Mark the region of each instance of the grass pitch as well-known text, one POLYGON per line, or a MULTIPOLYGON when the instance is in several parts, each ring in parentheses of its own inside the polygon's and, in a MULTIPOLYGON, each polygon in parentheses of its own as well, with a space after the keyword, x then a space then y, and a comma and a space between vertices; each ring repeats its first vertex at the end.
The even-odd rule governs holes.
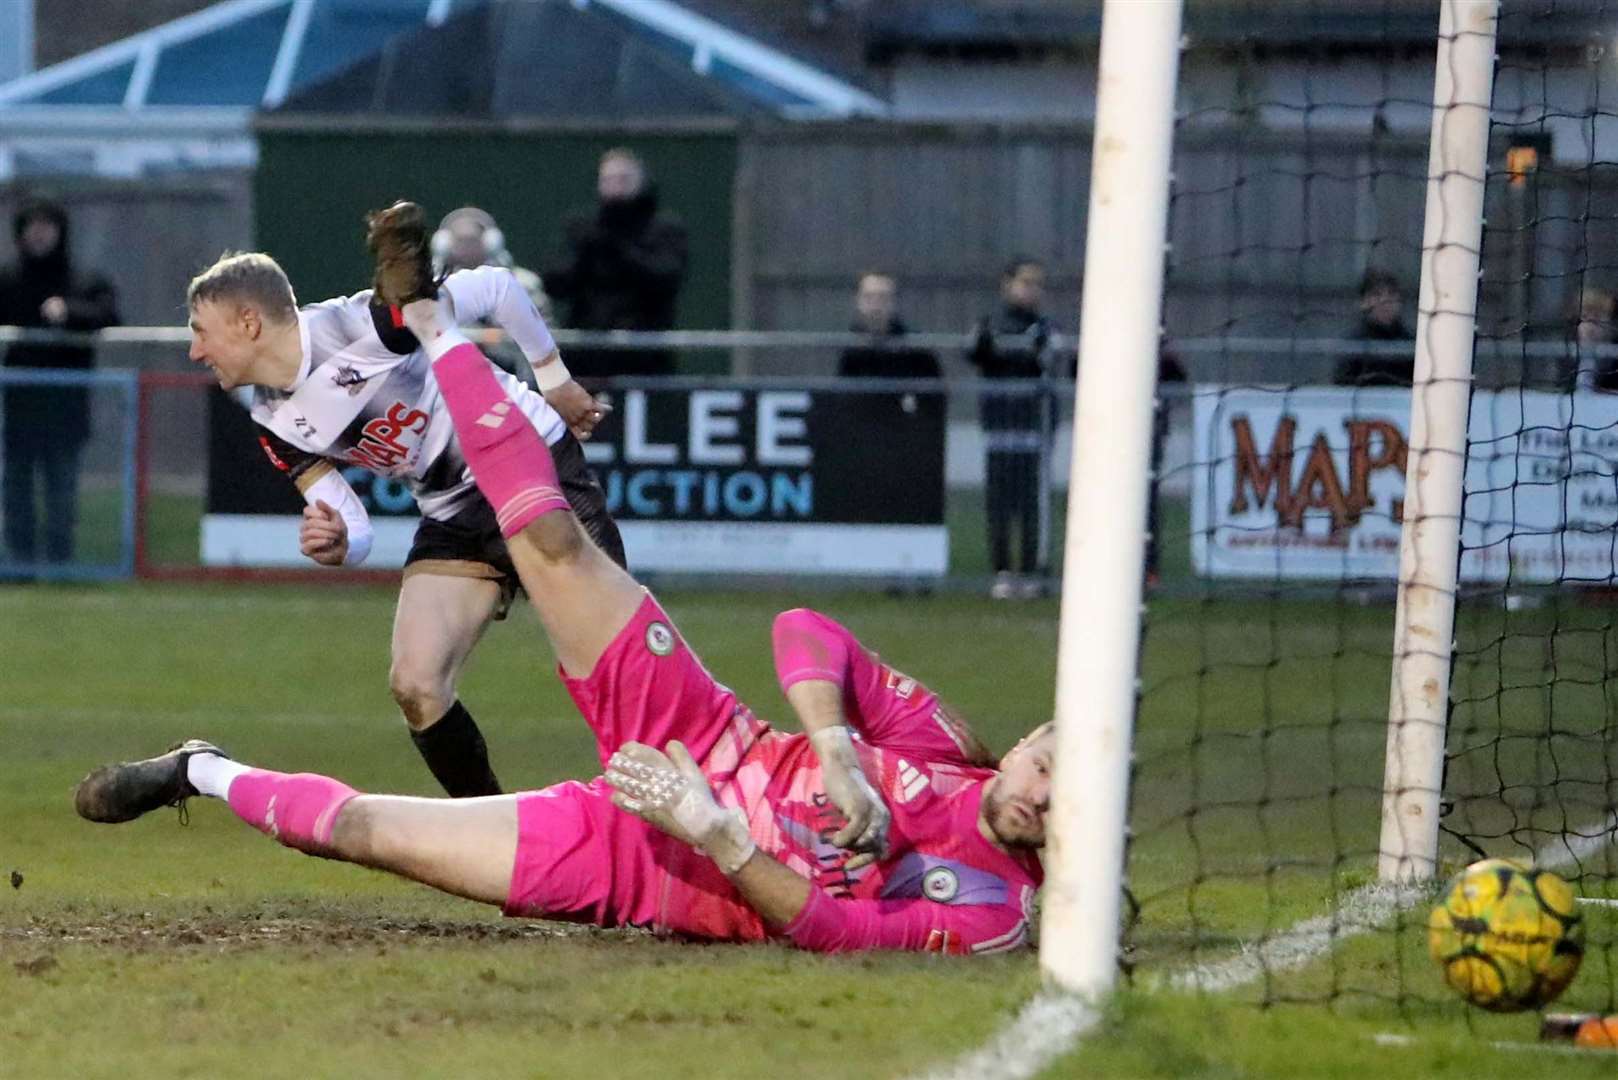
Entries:
MULTIPOLYGON (((391 593, 361 589, 294 590, 131 586, 0 590, 0 1076, 885 1077, 920 1073, 984 1042, 1038 987, 1033 954, 964 962, 917 956, 811 957, 777 947, 681 946, 639 935, 503 920, 493 911, 370 872, 307 858, 274 845, 205 800, 194 801, 188 828, 166 811, 126 826, 92 827, 72 815, 70 788, 93 763, 154 753, 178 738, 201 736, 266 767, 330 772, 364 789, 435 794, 385 693, 391 593)), ((1152 605, 1135 782, 1131 890, 1140 910, 1128 936, 1139 985, 1194 961, 1217 963, 1249 942, 1319 913, 1366 880, 1376 836, 1390 608, 1182 599, 1152 605)), ((1048 1071, 1051 1076, 1468 1076, 1500 1067, 1569 1076, 1611 1074, 1612 1057, 1535 1057, 1487 1043, 1532 1040, 1537 1019, 1471 1013, 1448 995, 1425 957, 1420 908, 1384 931, 1363 934, 1313 963, 1214 996, 1128 990, 1101 1029, 1048 1071), (1379 1046, 1377 1032, 1404 1034, 1411 1045, 1379 1046)), ((960 595, 902 600, 857 594, 663 593, 665 604, 713 671, 770 720, 785 720, 768 650, 769 621, 778 608, 805 601, 835 614, 910 673, 941 689, 999 749, 1050 714, 1056 634, 1054 602, 1003 605, 960 595)), ((590 737, 557 683, 535 620, 523 609, 489 633, 463 686, 508 788, 592 774, 590 737)), ((1587 965, 1562 1008, 1606 1008, 1613 1000, 1609 921, 1594 916, 1587 965)), ((1518 710, 1527 730, 1544 717, 1518 710)))

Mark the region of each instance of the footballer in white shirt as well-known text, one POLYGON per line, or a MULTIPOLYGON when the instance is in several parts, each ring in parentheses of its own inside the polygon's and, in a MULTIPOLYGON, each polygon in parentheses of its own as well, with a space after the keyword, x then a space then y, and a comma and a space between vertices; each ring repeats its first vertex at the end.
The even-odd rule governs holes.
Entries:
MULTIPOLYGON (((300 534, 301 553, 324 566, 353 566, 364 562, 373 538, 368 514, 340 470, 353 465, 408 484, 422 515, 404 570, 392 636, 390 684, 418 749, 448 795, 466 797, 501 793, 481 731, 457 693, 458 676, 488 623, 503 616, 519 585, 492 509, 473 483, 425 353, 398 313, 368 290, 299 308, 286 274, 268 254, 248 253, 225 256, 194 279, 188 290, 192 360, 211 369, 222 388, 252 387, 251 413, 270 461, 298 487, 306 503, 300 534)), ((487 321, 503 327, 533 367, 540 393, 498 369, 496 373, 511 398, 551 449, 568 501, 597 544, 622 565, 623 542, 579 445, 609 408, 571 380, 544 321, 516 277, 502 266, 485 266, 452 273, 437 284, 439 303, 461 325, 487 321)))

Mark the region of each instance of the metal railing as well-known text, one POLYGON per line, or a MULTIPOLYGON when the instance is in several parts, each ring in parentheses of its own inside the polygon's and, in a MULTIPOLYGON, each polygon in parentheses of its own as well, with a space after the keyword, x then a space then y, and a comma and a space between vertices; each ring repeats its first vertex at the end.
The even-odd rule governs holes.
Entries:
MULTIPOLYGON (((874 335, 853 331, 736 330, 732 329, 645 331, 551 329, 559 347, 610 348, 631 351, 679 349, 716 350, 744 348, 845 349, 875 345, 957 352, 969 350, 977 339, 972 333, 920 332, 897 335, 874 335)), ((1230 336, 1170 336, 1164 338, 1164 349, 1182 356, 1242 354, 1285 356, 1304 354, 1331 357, 1360 354, 1393 357, 1413 354, 1414 342, 1370 340, 1342 337, 1230 336)), ((190 344, 191 332, 184 326, 124 326, 89 332, 0 325, 0 344, 22 343, 79 345, 190 344)), ((1561 359, 1575 354, 1605 359, 1618 358, 1618 343, 1581 347, 1569 339, 1515 336, 1480 337, 1476 347, 1481 357, 1500 359, 1561 359)), ((1077 347, 1077 334, 1058 332, 1047 337, 1046 350, 1053 353, 1073 352, 1077 347)), ((474 329, 467 332, 481 344, 504 344, 510 339, 497 329, 474 329)), ((1004 336, 996 339, 997 349, 1024 349, 1028 343, 1025 336, 1004 336)))
MULTIPOLYGON (((868 394, 942 395, 945 403, 944 473, 952 535, 969 557, 951 556, 950 580, 964 587, 982 586, 990 569, 983 551, 985 454, 991 447, 981 416, 986 399, 1034 395, 1051 403, 1049 424, 1041 441, 1049 467, 1041 472, 1042 500, 1051 504, 1065 492, 1065 465, 1075 387, 1067 378, 1020 380, 981 379, 957 359, 976 341, 972 335, 936 333, 877 338, 854 332, 685 331, 630 333, 558 330, 561 347, 668 348, 695 350, 755 349, 804 360, 801 371, 780 363, 775 374, 723 373, 607 379, 607 389, 621 396, 641 392, 804 390, 813 393, 856 390, 868 394), (949 361, 942 379, 845 378, 830 374, 837 350, 874 343, 934 349, 949 361)), ((180 500, 201 506, 209 471, 209 374, 184 358, 191 333, 184 327, 119 327, 91 334, 0 327, 0 356, 14 342, 90 344, 98 349, 102 371, 60 373, 0 368, 0 386, 69 385, 97 387, 94 453, 86 454, 86 477, 109 503, 137 477, 142 494, 149 488, 161 512, 180 500)), ((1166 348, 1185 363, 1191 383, 1159 387, 1165 407, 1163 459, 1158 463, 1158 494, 1175 516, 1190 494, 1198 451, 1191 439, 1192 396, 1200 386, 1286 388, 1330 383, 1328 363, 1343 355, 1409 356, 1412 343, 1310 338, 1169 338, 1166 348), (1302 359, 1317 361, 1309 378, 1302 359), (1265 369, 1252 358, 1275 361, 1265 369)), ((1618 358, 1618 345, 1579 348, 1569 341, 1480 341, 1479 352, 1516 365, 1520 380, 1496 379, 1496 385, 1570 386, 1566 374, 1581 361, 1618 358)), ((100 509, 98 551, 119 553, 96 561, 97 570, 55 573, 51 576, 114 576, 128 571, 132 502, 100 509)), ((1050 340, 1054 367, 1075 339, 1058 334, 1050 340)), ((492 345, 505 340, 499 331, 475 331, 480 343, 492 345)), ((1024 338, 1002 341, 1008 348, 1025 346, 1024 338)), ((25 572, 53 572, 51 567, 29 566, 25 572)), ((136 546, 147 534, 136 526, 136 546)), ((1052 534, 1040 546, 1055 547, 1052 534)), ((195 548, 180 557, 196 560, 195 548)))

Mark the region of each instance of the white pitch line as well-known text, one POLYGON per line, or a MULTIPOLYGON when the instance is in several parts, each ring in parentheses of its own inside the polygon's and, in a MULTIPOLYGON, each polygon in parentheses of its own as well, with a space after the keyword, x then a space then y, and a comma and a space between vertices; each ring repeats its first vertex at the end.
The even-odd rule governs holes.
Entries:
POLYGON ((1222 993, 1257 980, 1268 973, 1297 969, 1310 964, 1342 940, 1374 930, 1430 894, 1426 887, 1376 884, 1359 887, 1344 896, 1333 912, 1301 921, 1286 930, 1242 946, 1238 954, 1223 961, 1191 965, 1148 982, 1148 988, 1222 993))
POLYGON ((1580 831, 1571 835, 1562 834, 1544 846, 1535 854, 1534 865, 1553 869, 1581 862, 1602 849, 1612 842, 1614 833, 1618 828, 1618 810, 1607 816, 1597 828, 1589 832, 1580 831))
POLYGON ((925 1074, 924 1080, 1026 1080, 1038 1074, 1073 1047, 1082 1036, 1096 1027, 1101 1019, 1101 1012, 1091 1004, 1077 997, 1053 991, 1043 991, 1030 1000, 1011 1024, 1004 1028, 982 1047, 965 1055, 950 1065, 925 1074))
MULTIPOLYGON (((1302 921, 1280 933, 1241 947, 1237 956, 1212 964, 1199 964, 1168 974, 1149 987, 1221 993, 1254 981, 1269 973, 1297 969, 1315 961, 1341 940, 1373 930, 1392 919, 1400 911, 1419 903, 1432 893, 1430 887, 1372 884, 1352 891, 1343 898, 1334 912, 1302 921)), ((1555 870, 1584 860, 1610 843, 1618 826, 1618 811, 1592 829, 1558 836, 1535 852, 1530 864, 1555 870)))
MULTIPOLYGON (((1484 1044, 1493 1049, 1551 1054, 1555 1055, 1590 1056, 1596 1054, 1611 1054, 1610 1050, 1557 1043, 1545 1043, 1508 1040, 1491 1040, 1484 1044)), ((1369 1036, 1378 1046, 1402 1048, 1416 1047, 1421 1043, 1416 1037, 1396 1032, 1378 1032, 1369 1036)))

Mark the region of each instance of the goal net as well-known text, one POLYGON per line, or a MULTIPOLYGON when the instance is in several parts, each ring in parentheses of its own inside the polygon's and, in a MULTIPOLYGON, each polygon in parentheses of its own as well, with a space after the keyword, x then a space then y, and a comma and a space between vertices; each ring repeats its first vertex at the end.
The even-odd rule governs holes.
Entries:
MULTIPOLYGON (((1129 784, 1122 966, 1141 985, 1220 994, 1266 1006, 1328 1003, 1391 1021, 1424 1015, 1466 1027, 1478 1024, 1427 956, 1426 922, 1436 887, 1476 858, 1502 855, 1558 871, 1576 888, 1589 934, 1584 972, 1556 1008, 1613 1010, 1608 913, 1618 769, 1618 330, 1618 92, 1612 37, 1618 10, 1583 2, 1446 5, 1446 34, 1438 34, 1436 4, 1287 5, 1287 16, 1227 20, 1225 36, 1192 30, 1180 58, 1163 320, 1153 458, 1151 545, 1164 570, 1147 578, 1129 784)), ((1082 740, 1100 733, 1088 695, 1057 704, 1082 740)), ((1058 861, 1096 849, 1060 838, 1058 861)), ((1082 371, 1077 429, 1090 422, 1082 371)))

